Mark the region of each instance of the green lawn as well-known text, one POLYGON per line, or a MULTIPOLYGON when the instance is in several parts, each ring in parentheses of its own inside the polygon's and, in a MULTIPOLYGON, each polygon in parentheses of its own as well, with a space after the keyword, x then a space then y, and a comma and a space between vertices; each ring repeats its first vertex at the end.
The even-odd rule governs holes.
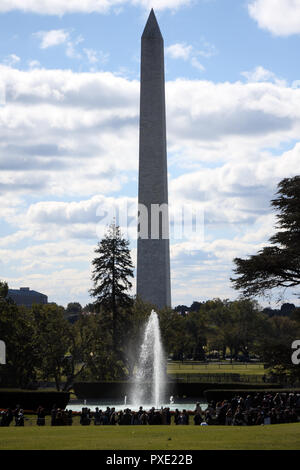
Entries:
POLYGON ((234 373, 252 375, 262 375, 266 374, 263 364, 244 364, 236 363, 232 364, 228 363, 224 364, 217 364, 211 363, 207 364, 194 364, 192 361, 190 364, 177 362, 169 363, 168 362, 167 371, 168 374, 178 374, 182 373, 187 374, 205 374, 230 373, 230 374, 234 373))
POLYGON ((185 426, 94 426, 52 427, 48 426, 41 428, 35 425, 20 428, 16 427, 0 428, 0 449, 21 450, 67 450, 71 449, 80 450, 186 450, 300 450, 300 423, 288 424, 252 427, 223 427, 210 426, 203 427, 185 426))

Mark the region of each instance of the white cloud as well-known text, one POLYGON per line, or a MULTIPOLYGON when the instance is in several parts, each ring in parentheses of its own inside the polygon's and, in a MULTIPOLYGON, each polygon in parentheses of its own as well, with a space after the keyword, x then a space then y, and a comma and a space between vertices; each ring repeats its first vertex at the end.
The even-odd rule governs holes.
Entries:
MULTIPOLYGON (((75 73, 71 71, 36 69, 23 71, 1 66, 1 80, 6 93, 6 106, 0 108, 0 167, 1 171, 0 184, 2 191, 24 193, 73 194, 89 195, 108 192, 119 189, 128 179, 128 173, 136 171, 138 157, 138 117, 139 83, 108 73, 75 73)), ((300 90, 270 82, 232 83, 215 84, 207 81, 176 80, 167 84, 168 138, 171 175, 173 161, 183 168, 217 162, 219 167, 226 162, 255 161, 274 158, 262 148, 273 148, 298 138, 300 130, 300 90)))
POLYGON ((268 70, 261 66, 257 66, 254 70, 242 72, 241 75, 245 77, 246 78, 248 82, 272 82, 280 86, 286 86, 287 84, 286 80, 278 78, 274 73, 268 70))
MULTIPOLYGON (((90 267, 86 265, 85 269, 65 268, 58 266, 57 269, 50 272, 49 265, 44 265, 48 272, 36 274, 25 271, 24 274, 19 273, 19 275, 14 277, 7 276, 6 279, 10 288, 18 288, 25 285, 30 287, 33 290, 47 294, 49 302, 55 302, 66 307, 68 302, 78 301, 85 305, 86 302, 91 301, 88 295, 88 291, 92 286, 92 282, 90 279, 91 274, 90 267)), ((31 265, 35 270, 40 268, 39 264, 35 265, 31 265)))
MULTIPOLYGON (((23 229, 30 231, 39 239, 42 237, 51 237, 52 232, 64 239, 74 238, 87 239, 101 239, 105 232, 107 227, 119 213, 122 217, 118 222, 122 230, 127 237, 134 239, 136 235, 136 220, 137 208, 137 203, 135 198, 121 197, 117 198, 99 195, 100 196, 94 196, 90 199, 77 202, 62 202, 52 201, 35 203, 31 205, 23 216, 23 229)), ((16 214, 8 219, 18 225, 18 215, 16 214)))
POLYGON ((300 129, 300 113, 297 108, 300 104, 300 90, 276 85, 272 83, 222 83, 216 84, 206 81, 177 80, 167 84, 167 105, 169 120, 168 128, 169 136, 168 140, 171 154, 175 155, 174 160, 178 165, 185 166, 193 163, 216 162, 239 160, 260 159, 263 148, 275 148, 279 145, 294 139, 298 140, 300 129))
POLYGON ((185 61, 189 61, 191 65, 201 71, 205 71, 205 68, 201 62, 199 61, 198 56, 202 56, 203 57, 208 58, 215 54, 216 54, 216 50, 214 46, 210 44, 206 41, 202 40, 203 48, 199 50, 194 48, 192 45, 188 45, 184 43, 176 43, 169 46, 165 48, 166 55, 173 59, 181 59, 185 61))
POLYGON ((51 71, 43 69, 34 69, 26 72, 1 66, 1 78, 6 94, 6 105, 0 108, 0 166, 1 170, 0 187, 2 191, 15 192, 17 187, 19 193, 46 191, 49 194, 60 194, 73 193, 90 194, 109 191, 118 190, 126 178, 125 173, 135 170, 137 165, 138 141, 138 83, 125 80, 110 73, 80 74, 69 71, 51 71), (120 154, 125 157, 120 161, 120 154))
POLYGON ((4 64, 10 67, 12 67, 16 65, 16 64, 20 62, 20 57, 15 54, 9 54, 4 60, 4 64))
POLYGON ((41 31, 34 33, 34 37, 35 36, 41 39, 40 48, 44 49, 66 43, 69 37, 69 32, 66 31, 62 29, 59 30, 41 31))
POLYGON ((30 69, 33 69, 40 68, 41 65, 39 61, 37 60, 30 60, 28 63, 30 69))
POLYGON ((99 62, 103 64, 107 62, 109 57, 109 54, 102 51, 96 51, 98 50, 84 48, 83 51, 85 54, 89 63, 91 64, 95 64, 99 62))
POLYGON ((217 47, 216 49, 215 45, 210 43, 203 38, 202 37, 201 44, 201 48, 196 51, 198 55, 202 56, 206 58, 209 58, 217 54, 218 54, 217 47))
POLYGON ((137 6, 141 6, 149 10, 152 8, 158 11, 166 9, 177 9, 183 6, 188 5, 190 4, 192 0, 129 0, 132 4, 137 6))
POLYGON ((93 245, 89 245, 78 240, 69 240, 69 244, 65 241, 58 240, 57 243, 53 243, 49 242, 40 244, 33 244, 21 249, 10 250, 10 249, 1 248, 1 255, 2 263, 22 263, 24 270, 29 270, 31 266, 31 263, 38 264, 41 266, 51 266, 52 270, 58 264, 71 263, 72 257, 75 262, 90 262, 92 257, 93 245))
POLYGON ((96 51, 92 49, 88 49, 84 48, 83 50, 87 57, 88 61, 92 64, 94 64, 98 62, 97 51, 96 51))
POLYGON ((56 0, 1 0, 0 5, 0 12, 6 12, 14 10, 19 10, 26 12, 54 15, 62 15, 70 13, 106 13, 112 9, 117 13, 123 7, 127 5, 132 5, 142 7, 149 10, 153 7, 156 11, 167 9, 176 9, 189 4, 191 0, 83 0, 70 0, 66 1, 56 0))
POLYGON ((77 51, 76 47, 82 42, 84 41, 84 39, 82 35, 80 35, 74 40, 68 40, 66 46, 66 55, 70 58, 76 59, 80 59, 82 57, 81 53, 77 51))
POLYGON ((249 15, 255 20, 256 20, 260 28, 265 29, 277 36, 288 36, 294 34, 300 34, 300 0, 251 0, 248 4, 249 15))
MULTIPOLYGON (((48 70, 36 68, 22 71, 1 65, 0 81, 6 91, 6 105, 0 108, 0 194, 1 216, 9 226, 8 234, 0 242, 1 270, 10 283, 18 287, 24 283, 52 295, 53 300, 59 300, 65 294, 58 286, 63 273, 88 289, 91 246, 97 239, 97 207, 107 208, 108 204, 122 198, 114 191, 121 191, 124 184, 132 182, 133 196, 136 185, 138 158, 138 125, 139 83, 108 73, 76 73, 69 70, 48 70), (25 196, 29 194, 40 202, 28 203, 25 196), (53 286, 46 287, 46 270, 53 286), (64 253, 60 251, 69 244, 72 249, 64 253)), ((166 83, 170 185, 170 204, 190 202, 205 211, 205 240, 203 245, 179 243, 172 245, 172 266, 174 301, 178 303, 186 290, 195 299, 203 296, 230 295, 229 274, 232 267, 232 257, 254 253, 269 236, 272 226, 269 203, 280 179, 300 173, 300 89, 277 83, 271 73, 264 69, 249 77, 257 81, 216 84, 199 80, 178 80, 166 83)))
POLYGON ((191 45, 188 45, 180 43, 176 43, 171 45, 166 48, 166 54, 170 56, 171 58, 175 59, 179 59, 188 60, 192 54, 193 48, 191 45))
POLYGON ((300 143, 297 143, 292 150, 285 152, 279 157, 261 155, 260 161, 249 161, 245 160, 228 162, 217 168, 204 168, 200 171, 184 174, 172 180, 170 184, 170 200, 175 201, 185 200, 190 202, 194 201, 205 213, 206 224, 238 224, 251 225, 270 212, 269 202, 275 191, 277 185, 280 180, 300 173, 300 143))
POLYGON ((201 71, 204 71, 205 69, 205 68, 199 61, 196 57, 192 57, 191 61, 191 65, 201 71))
POLYGON ((58 30, 42 31, 32 34, 41 40, 40 47, 42 49, 47 49, 54 46, 63 45, 65 46, 65 50, 66 56, 72 59, 79 59, 82 57, 81 53, 77 50, 77 46, 84 41, 82 34, 73 39, 71 33, 63 29, 58 30))

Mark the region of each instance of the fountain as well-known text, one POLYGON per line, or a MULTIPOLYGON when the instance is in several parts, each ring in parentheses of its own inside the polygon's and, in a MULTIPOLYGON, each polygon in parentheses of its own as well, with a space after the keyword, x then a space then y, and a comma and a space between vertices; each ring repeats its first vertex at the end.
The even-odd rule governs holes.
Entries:
POLYGON ((165 377, 165 357, 162 345, 158 316, 153 309, 146 325, 143 339, 135 382, 132 394, 131 402, 135 406, 145 403, 150 404, 158 408, 164 401, 165 386, 166 382, 165 377))
MULTIPOLYGON (((125 406, 129 406, 133 410, 138 410, 141 405, 143 408, 152 407, 158 409, 162 407, 169 407, 172 411, 181 406, 188 410, 195 410, 195 400, 187 402, 185 399, 175 400, 174 396, 167 396, 166 383, 166 360, 162 345, 158 315, 153 310, 145 326, 142 344, 141 345, 135 381, 128 394, 118 399, 89 399, 89 408, 93 411, 97 407, 104 410, 107 406, 113 407, 117 410, 123 410, 125 406)), ((82 402, 77 403, 73 401, 69 406, 73 411, 81 411, 82 402)), ((84 399, 83 404, 87 406, 87 401, 84 399)), ((197 397, 197 403, 200 398, 197 397)), ((200 403, 205 406, 204 402, 200 403)))

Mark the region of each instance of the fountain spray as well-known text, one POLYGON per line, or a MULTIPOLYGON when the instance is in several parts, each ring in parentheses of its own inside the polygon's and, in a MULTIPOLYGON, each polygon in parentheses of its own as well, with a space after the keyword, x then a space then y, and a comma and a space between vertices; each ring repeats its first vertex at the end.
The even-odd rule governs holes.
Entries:
POLYGON ((165 387, 165 357, 162 344, 158 316, 156 312, 153 309, 146 325, 139 360, 132 400, 134 405, 138 406, 144 403, 149 403, 157 408, 163 403, 165 387))

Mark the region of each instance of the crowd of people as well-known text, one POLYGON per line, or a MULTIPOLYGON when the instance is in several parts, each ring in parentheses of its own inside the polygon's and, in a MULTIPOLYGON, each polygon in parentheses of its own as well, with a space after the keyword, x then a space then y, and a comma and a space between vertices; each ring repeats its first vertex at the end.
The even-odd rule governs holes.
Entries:
MULTIPOLYGON (((97 408, 93 411, 87 407, 82 408, 80 415, 80 424, 84 426, 93 425, 172 425, 172 416, 175 425, 187 425, 191 424, 204 426, 209 425, 234 425, 238 426, 263 425, 298 422, 300 418, 300 394, 292 393, 258 393, 244 397, 237 395, 230 399, 217 402, 210 402, 204 410, 198 402, 194 411, 181 410, 177 409, 173 412, 167 407, 158 410, 154 408, 146 410, 141 406, 137 412, 127 408, 118 412, 114 407, 108 407, 104 410, 97 408)), ((50 413, 50 426, 72 426, 74 414, 71 410, 65 410, 58 408, 54 405, 50 413)), ((24 426, 26 418, 21 408, 18 404, 15 410, 8 409, 1 412, 0 426, 9 426, 14 421, 16 426, 24 426)), ((36 412, 36 425, 45 426, 47 412, 41 405, 36 412)))
POLYGON ((141 406, 138 411, 133 411, 128 408, 117 412, 114 407, 107 407, 105 411, 100 410, 97 406, 95 412, 91 412, 89 408, 83 408, 80 419, 80 423, 83 425, 88 425, 93 422, 96 425, 148 425, 146 424, 155 425, 171 425, 171 413, 170 408, 164 408, 160 410, 156 410, 152 408, 148 411, 144 410, 141 406))
POLYGON ((1 412, 0 426, 3 427, 8 427, 13 421, 15 422, 15 426, 24 426, 25 420, 28 418, 25 418, 23 408, 22 410, 18 404, 17 406, 13 411, 10 407, 6 410, 1 412))
MULTIPOLYGON (((207 424, 228 425, 235 425, 239 426, 246 425, 265 425, 297 422, 300 421, 300 394, 292 393, 257 393, 254 395, 248 395, 244 398, 238 395, 229 400, 225 400, 214 403, 209 403, 207 408, 204 413, 207 424)), ((196 413, 194 420, 199 420, 196 413)))

